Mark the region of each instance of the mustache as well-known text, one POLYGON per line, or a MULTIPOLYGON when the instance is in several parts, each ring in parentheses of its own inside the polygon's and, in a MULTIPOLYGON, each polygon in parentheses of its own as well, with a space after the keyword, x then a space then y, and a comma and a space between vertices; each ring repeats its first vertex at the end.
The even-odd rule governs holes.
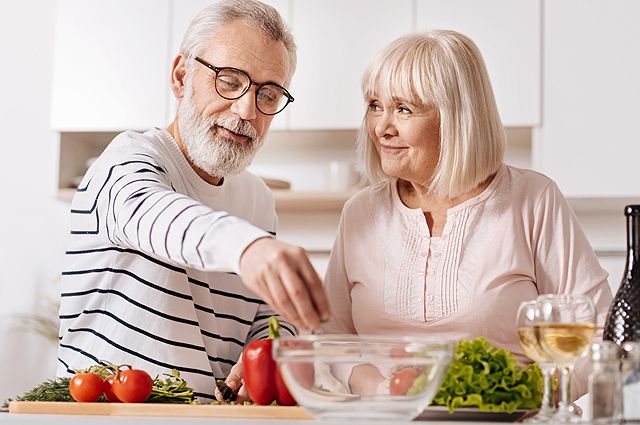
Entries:
POLYGON ((236 117, 215 117, 210 123, 210 129, 216 126, 224 128, 234 133, 250 138, 252 142, 255 142, 258 137, 257 130, 248 122, 236 117))

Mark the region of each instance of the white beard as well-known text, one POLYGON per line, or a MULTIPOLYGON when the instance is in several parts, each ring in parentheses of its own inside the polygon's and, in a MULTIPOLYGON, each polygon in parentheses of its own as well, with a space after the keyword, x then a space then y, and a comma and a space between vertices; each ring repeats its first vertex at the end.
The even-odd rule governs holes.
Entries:
POLYGON ((179 125, 179 132, 187 152, 187 155, 193 164, 211 176, 222 177, 234 175, 239 173, 248 167, 257 152, 263 144, 263 138, 259 137, 255 128, 248 122, 234 116, 224 117, 219 116, 203 117, 198 111, 192 95, 193 91, 191 82, 188 78, 185 85, 185 96, 178 109, 179 125), (245 145, 216 134, 216 126, 224 128, 237 134, 249 137, 249 142, 245 145))

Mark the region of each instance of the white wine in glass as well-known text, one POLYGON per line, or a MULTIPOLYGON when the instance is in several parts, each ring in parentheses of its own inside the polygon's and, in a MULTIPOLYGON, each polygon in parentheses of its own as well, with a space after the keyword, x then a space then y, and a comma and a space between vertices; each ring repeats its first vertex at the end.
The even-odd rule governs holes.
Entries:
POLYGON ((555 405, 552 396, 552 383, 554 372, 556 368, 539 344, 535 332, 534 325, 540 315, 536 301, 525 301, 520 304, 517 314, 516 321, 516 326, 520 344, 524 352, 529 358, 537 363, 542 370, 544 389, 540 408, 537 414, 524 420, 523 422, 539 424, 548 423, 556 411, 555 405))
POLYGON ((593 301, 590 296, 582 295, 543 295, 538 297, 539 315, 534 324, 534 330, 536 338, 546 356, 560 367, 561 375, 561 399, 556 413, 551 420, 555 423, 572 423, 579 422, 580 418, 575 415, 570 400, 569 391, 572 371, 575 363, 580 357, 586 354, 594 338, 596 329, 595 324, 596 313, 593 301))
POLYGON ((592 323, 538 323, 534 328, 535 335, 541 346, 551 360, 557 363, 563 364, 567 363, 571 364, 581 357, 586 354, 595 335, 595 325, 592 323))

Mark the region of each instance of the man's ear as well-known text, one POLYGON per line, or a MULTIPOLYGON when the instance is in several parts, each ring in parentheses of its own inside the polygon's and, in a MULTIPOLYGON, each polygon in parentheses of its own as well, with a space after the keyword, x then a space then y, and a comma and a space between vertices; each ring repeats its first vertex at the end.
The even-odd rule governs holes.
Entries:
POLYGON ((170 82, 171 89, 174 95, 177 100, 181 100, 184 95, 185 86, 186 70, 186 58, 181 54, 177 54, 172 63, 172 66, 170 82))

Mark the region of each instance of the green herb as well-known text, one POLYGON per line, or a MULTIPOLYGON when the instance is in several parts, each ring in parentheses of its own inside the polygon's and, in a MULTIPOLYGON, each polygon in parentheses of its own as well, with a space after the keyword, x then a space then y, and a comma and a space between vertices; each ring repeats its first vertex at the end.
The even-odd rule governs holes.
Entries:
MULTIPOLYGON (((69 392, 69 386, 70 378, 54 378, 46 381, 21 396, 16 397, 16 401, 74 401, 69 392)), ((9 399, 6 403, 8 404, 9 399)))
MULTIPOLYGON (((189 387, 186 381, 180 375, 178 371, 174 369, 171 374, 164 374, 165 380, 158 376, 154 379, 152 393, 145 403, 192 403, 195 397, 193 388, 189 387)), ((52 379, 48 380, 23 395, 16 398, 16 401, 65 401, 74 402, 69 392, 69 387, 70 377, 52 379)), ((114 372, 109 367, 113 365, 103 366, 97 365, 85 370, 87 371, 98 374, 104 378, 114 372)), ((7 408, 11 399, 4 401, 3 407, 7 408)), ((102 395, 99 400, 99 402, 107 401, 102 395)))
POLYGON ((189 387, 185 379, 181 377, 179 372, 175 369, 173 369, 171 374, 163 374, 167 378, 163 380, 159 375, 154 380, 151 396, 145 402, 150 403, 192 403, 195 397, 193 388, 189 387))
POLYGON ((484 338, 480 337, 472 340, 461 340, 456 349, 455 355, 444 381, 433 400, 433 404, 447 406, 451 413, 458 407, 479 407, 482 411, 505 412, 510 413, 519 409, 537 409, 541 404, 543 381, 541 371, 537 365, 533 364, 526 367, 520 366, 513 355, 509 352, 501 348, 496 348, 484 338))

